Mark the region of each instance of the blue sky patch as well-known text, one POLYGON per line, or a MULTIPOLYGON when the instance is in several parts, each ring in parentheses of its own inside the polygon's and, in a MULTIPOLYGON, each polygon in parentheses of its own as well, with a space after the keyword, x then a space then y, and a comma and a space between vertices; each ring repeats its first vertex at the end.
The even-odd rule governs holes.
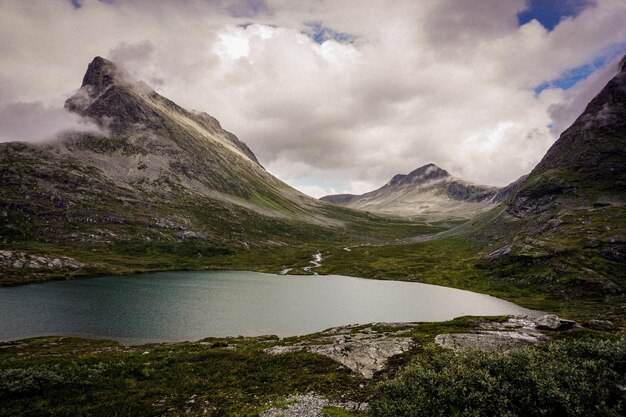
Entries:
POLYGON ((347 33, 339 32, 325 26, 319 22, 312 22, 305 25, 310 29, 305 33, 312 38, 316 43, 321 44, 328 40, 332 40, 336 41, 340 43, 352 43, 356 38, 355 36, 347 33))
POLYGON ((567 17, 575 17, 586 8, 592 4, 592 0, 528 0, 529 5, 528 9, 518 14, 518 21, 521 26, 535 19, 541 23, 547 30, 552 31, 558 25, 562 18, 567 17))
POLYGON ((615 46, 607 53, 597 56, 592 62, 567 70, 558 78, 548 82, 545 82, 535 87, 534 91, 537 95, 547 88, 558 88, 566 90, 572 87, 589 76, 596 71, 603 68, 609 63, 622 56, 626 53, 626 42, 615 46))

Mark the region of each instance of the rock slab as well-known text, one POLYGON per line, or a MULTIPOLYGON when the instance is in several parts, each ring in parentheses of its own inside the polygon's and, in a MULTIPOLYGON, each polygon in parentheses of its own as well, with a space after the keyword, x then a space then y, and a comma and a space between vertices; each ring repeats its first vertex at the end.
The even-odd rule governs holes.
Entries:
POLYGON ((369 327, 352 333, 331 329, 321 336, 313 341, 299 342, 292 345, 276 346, 266 349, 265 352, 272 355, 303 351, 324 355, 342 364, 357 373, 368 379, 372 378, 376 372, 383 370, 386 366, 389 358, 407 352, 417 344, 410 338, 400 336, 396 333, 386 332, 376 332, 369 327))
POLYGON ((502 323, 494 322, 483 323, 474 333, 462 333, 442 334, 435 336, 435 342, 439 345, 445 348, 458 349, 473 349, 497 351, 502 351, 506 352, 516 350, 550 338, 537 330, 537 324, 532 320, 522 317, 513 317, 502 323))

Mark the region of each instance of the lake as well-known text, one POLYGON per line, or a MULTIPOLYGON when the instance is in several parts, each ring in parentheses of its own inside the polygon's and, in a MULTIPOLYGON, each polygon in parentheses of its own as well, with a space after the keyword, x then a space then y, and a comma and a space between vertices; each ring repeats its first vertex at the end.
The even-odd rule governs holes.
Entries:
POLYGON ((195 341, 210 336, 246 336, 275 334, 281 336, 299 335, 320 331, 330 327, 358 323, 424 321, 443 321, 464 315, 537 315, 537 313, 498 298, 456 289, 417 283, 373 280, 334 275, 316 276, 283 276, 252 272, 225 271, 183 272, 150 273, 124 276, 111 276, 0 288, 0 341, 47 335, 70 335, 114 339, 126 344, 139 344, 153 342, 195 341))

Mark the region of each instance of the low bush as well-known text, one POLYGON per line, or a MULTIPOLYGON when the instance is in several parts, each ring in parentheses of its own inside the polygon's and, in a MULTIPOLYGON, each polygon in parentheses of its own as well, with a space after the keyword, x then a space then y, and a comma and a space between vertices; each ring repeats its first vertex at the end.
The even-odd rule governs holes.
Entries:
POLYGON ((373 415, 382 417, 421 416, 584 416, 626 416, 626 336, 616 340, 607 340, 555 342, 507 354, 480 351, 446 352, 430 352, 429 359, 411 364, 394 380, 381 384, 374 394, 371 404, 373 415))

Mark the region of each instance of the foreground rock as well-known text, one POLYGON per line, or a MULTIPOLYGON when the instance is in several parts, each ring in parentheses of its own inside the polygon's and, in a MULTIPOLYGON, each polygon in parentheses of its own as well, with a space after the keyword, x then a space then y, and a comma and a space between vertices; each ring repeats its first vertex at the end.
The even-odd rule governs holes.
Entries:
POLYGON ((328 329, 319 337, 312 340, 302 341, 291 345, 277 346, 265 349, 266 353, 273 355, 302 351, 320 354, 328 357, 340 363, 366 378, 372 378, 375 373, 382 370, 386 367, 389 358, 404 353, 417 346, 411 338, 399 336, 405 331, 383 331, 379 332, 370 327, 359 329, 353 326, 328 329))
POLYGON ((475 333, 462 333, 442 334, 435 336, 435 342, 442 347, 456 349, 474 349, 498 351, 506 352, 516 350, 549 339, 549 337, 545 335, 537 329, 537 325, 535 321, 526 318, 518 317, 513 317, 502 323, 493 322, 483 323, 475 333))
POLYGON ((564 330, 572 328, 576 325, 576 322, 569 320, 562 319, 555 315, 551 314, 543 316, 537 319, 535 323, 537 328, 545 330, 564 330))
POLYGON ((368 403, 358 403, 350 401, 346 402, 334 402, 311 393, 309 394, 292 396, 286 399, 287 406, 273 408, 262 413, 261 417, 276 417, 280 416, 289 417, 323 417, 324 415, 322 411, 324 407, 332 406, 342 408, 349 411, 364 411, 368 409, 368 403))

